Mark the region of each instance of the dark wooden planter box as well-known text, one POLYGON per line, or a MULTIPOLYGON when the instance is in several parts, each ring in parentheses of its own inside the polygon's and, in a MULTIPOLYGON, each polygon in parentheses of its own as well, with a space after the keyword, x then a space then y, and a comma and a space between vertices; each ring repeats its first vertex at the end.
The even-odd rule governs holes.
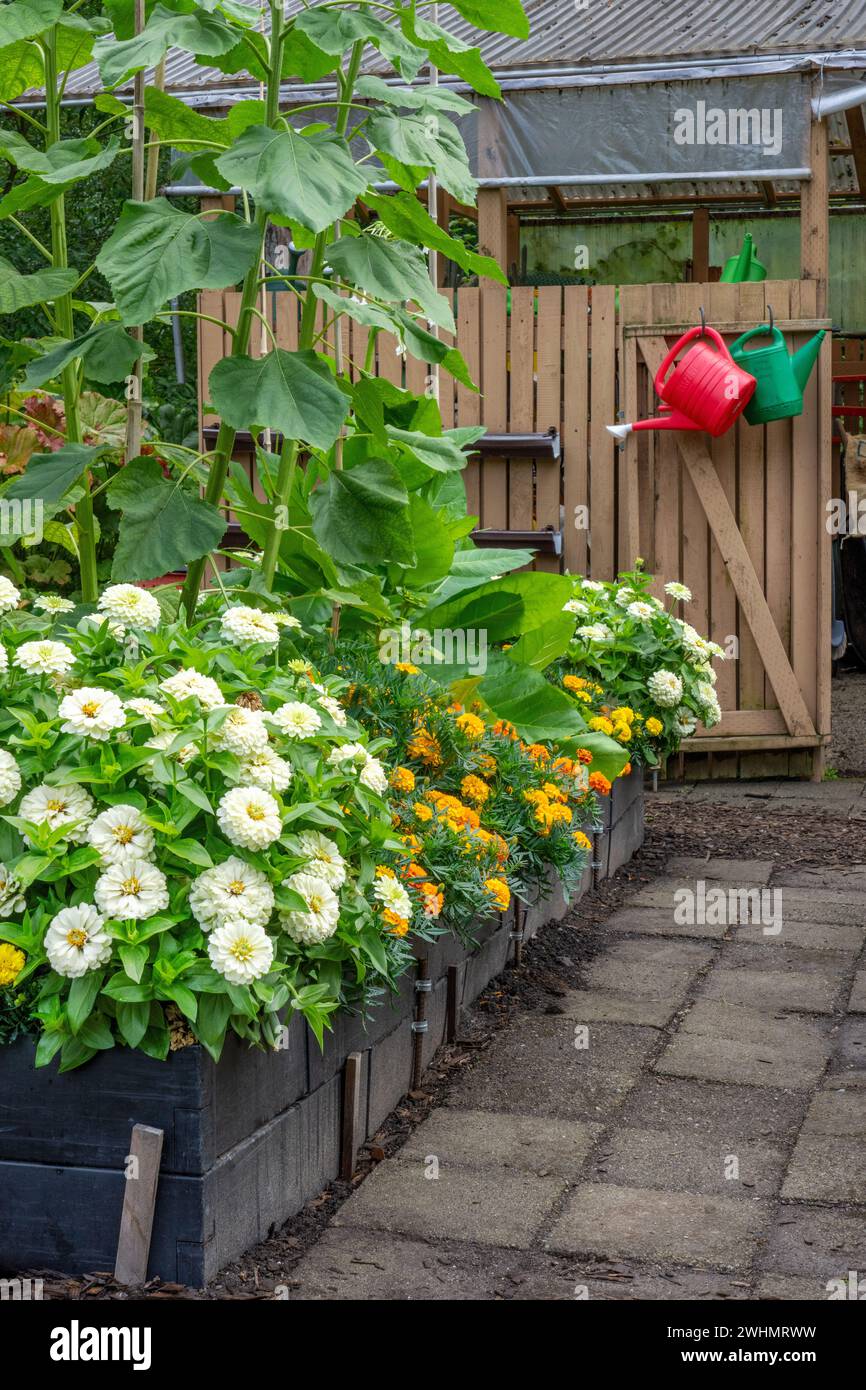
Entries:
MULTIPOLYGON (((406 974, 394 999, 384 1003, 370 1022, 341 1016, 321 1052, 301 1017, 293 1017, 284 1051, 261 1053, 230 1037, 218 1065, 198 1045, 173 1053, 166 1064, 121 1047, 99 1055, 82 1069, 60 1076, 55 1065, 34 1071, 34 1042, 25 1038, 0 1051, 0 1271, 51 1268, 72 1273, 113 1269, 124 1193, 124 1167, 134 1123, 159 1127, 165 1134, 149 1269, 150 1275, 199 1287, 215 1276, 221 1267, 280 1226, 339 1172, 343 1066, 349 1052, 361 1052, 361 1131, 371 1137, 410 1086, 413 1050, 414 978, 406 974)), ((422 1057, 425 1066, 445 1037, 448 966, 458 965, 460 1006, 467 1006, 504 967, 512 948, 513 912, 482 923, 471 951, 448 936, 425 948, 430 984, 422 1057)), ((599 840, 602 877, 633 855, 643 839, 643 794, 637 775, 616 786, 605 808, 607 830, 599 840)), ((554 885, 549 896, 525 912, 525 936, 568 909, 554 885)), ((592 885, 588 871, 580 892, 592 885)))

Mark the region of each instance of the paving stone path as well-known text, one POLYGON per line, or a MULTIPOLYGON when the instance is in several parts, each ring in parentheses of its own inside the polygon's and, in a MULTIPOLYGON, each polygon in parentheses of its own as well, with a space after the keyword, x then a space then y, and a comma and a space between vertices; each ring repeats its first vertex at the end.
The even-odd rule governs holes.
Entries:
POLYGON ((866 1274, 866 864, 832 871, 778 869, 770 861, 671 858, 665 876, 637 892, 606 924, 607 947, 589 965, 587 988, 560 999, 562 1014, 517 1016, 494 1040, 489 1050, 393 1158, 383 1161, 344 1206, 295 1271, 292 1297, 304 1299, 827 1299, 827 1280, 866 1274), (675 922, 676 891, 696 892, 699 879, 706 889, 780 889, 782 930, 767 933, 761 923, 675 922))

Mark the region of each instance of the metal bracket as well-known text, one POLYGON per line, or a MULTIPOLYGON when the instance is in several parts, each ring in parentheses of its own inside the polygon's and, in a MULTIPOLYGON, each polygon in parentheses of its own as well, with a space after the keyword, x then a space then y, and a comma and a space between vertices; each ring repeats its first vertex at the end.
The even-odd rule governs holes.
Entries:
POLYGON ((416 993, 429 993, 432 989, 432 981, 428 979, 416 979, 414 986, 416 993))
POLYGON ((428 1030, 428 1023, 426 1020, 420 1021, 415 1020, 411 1024, 411 1030, 413 1034, 417 1034, 426 1033, 428 1030))

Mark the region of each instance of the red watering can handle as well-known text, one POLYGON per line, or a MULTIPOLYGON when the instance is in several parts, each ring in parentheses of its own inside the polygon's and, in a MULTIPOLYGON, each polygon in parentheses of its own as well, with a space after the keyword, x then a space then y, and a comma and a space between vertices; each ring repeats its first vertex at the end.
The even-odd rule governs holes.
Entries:
POLYGON ((699 337, 704 336, 712 339, 722 354, 726 357, 730 355, 722 337, 716 330, 711 327, 702 325, 690 328, 673 346, 666 355, 655 376, 655 393, 660 394, 667 372, 678 353, 687 343, 699 337))

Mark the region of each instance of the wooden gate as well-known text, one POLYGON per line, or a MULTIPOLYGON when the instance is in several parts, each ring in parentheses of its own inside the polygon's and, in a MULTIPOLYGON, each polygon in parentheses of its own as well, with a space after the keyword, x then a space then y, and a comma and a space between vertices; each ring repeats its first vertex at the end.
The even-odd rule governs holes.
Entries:
MULTIPOLYGON (((659 580, 677 577, 695 594, 686 618, 737 657, 721 665, 717 688, 724 715, 720 725, 685 742, 682 757, 687 775, 746 776, 814 773, 819 776, 830 727, 830 544, 824 506, 830 494, 831 355, 829 335, 806 391, 802 416, 755 427, 743 422, 717 440, 698 432, 642 432, 630 435, 621 455, 620 565, 627 554, 639 552, 659 580)), ((656 413, 651 380, 667 349, 684 329, 700 321, 700 312, 730 340, 745 328, 766 321, 768 304, 793 351, 828 322, 817 318, 814 281, 743 284, 624 286, 620 293, 620 396, 625 420, 656 413)))
MULTIPOLYGON (((830 337, 807 389, 802 416, 763 427, 739 425, 717 441, 697 433, 637 433, 620 450, 604 426, 657 413, 651 378, 667 347, 704 312, 730 338, 766 319, 768 302, 793 349, 819 328, 814 280, 757 284, 596 287, 465 287, 453 293, 457 343, 481 392, 474 393, 442 371, 439 392, 444 427, 482 423, 495 435, 559 430, 562 458, 486 457, 472 459, 465 470, 468 501, 480 529, 555 534, 561 554, 542 549, 535 565, 609 580, 641 556, 660 583, 677 577, 695 593, 686 615, 694 626, 724 646, 733 638, 738 658, 722 665, 718 688, 724 714, 720 727, 686 742, 679 767, 690 775, 732 776, 797 775, 820 768, 829 730, 830 544, 823 507, 830 493, 830 337)), ((343 318, 343 354, 354 377, 364 365, 394 383, 422 393, 428 381, 427 365, 400 354, 391 335, 381 334, 371 348, 368 331, 343 318)), ((289 293, 269 296, 269 318, 276 343, 290 350, 297 344, 297 301, 289 293)), ((207 374, 229 346, 221 327, 199 320, 200 398, 207 400, 207 374)), ((202 294, 202 313, 235 323, 240 296, 228 291, 202 294)), ((253 475, 251 440, 238 446, 253 475)), ((252 351, 263 350, 256 331, 252 351)))

